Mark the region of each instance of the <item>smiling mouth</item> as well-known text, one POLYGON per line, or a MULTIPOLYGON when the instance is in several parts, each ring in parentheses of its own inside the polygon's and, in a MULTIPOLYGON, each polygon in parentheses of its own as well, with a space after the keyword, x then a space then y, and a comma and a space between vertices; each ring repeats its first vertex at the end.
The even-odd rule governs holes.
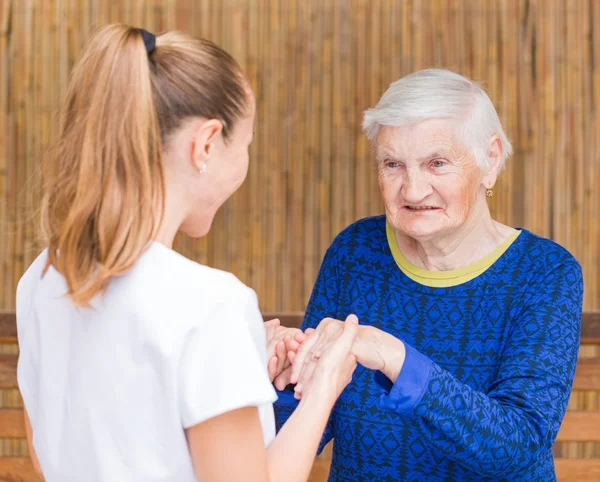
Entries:
POLYGON ((406 209, 413 211, 429 211, 438 210, 439 208, 431 206, 412 206, 408 205, 403 207, 406 209))

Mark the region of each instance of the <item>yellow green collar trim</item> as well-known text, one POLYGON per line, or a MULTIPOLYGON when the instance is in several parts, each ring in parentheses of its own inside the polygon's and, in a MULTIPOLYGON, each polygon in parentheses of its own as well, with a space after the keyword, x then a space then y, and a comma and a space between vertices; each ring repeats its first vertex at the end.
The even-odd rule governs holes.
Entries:
POLYGON ((386 221, 386 230, 387 240, 393 257, 400 270, 408 277, 416 282, 429 287, 450 287, 462 284, 475 278, 484 272, 498 260, 520 235, 522 231, 518 231, 512 235, 503 243, 491 253, 480 260, 468 266, 454 270, 444 271, 430 271, 416 266, 406 259, 401 253, 396 240, 394 231, 390 224, 386 221))

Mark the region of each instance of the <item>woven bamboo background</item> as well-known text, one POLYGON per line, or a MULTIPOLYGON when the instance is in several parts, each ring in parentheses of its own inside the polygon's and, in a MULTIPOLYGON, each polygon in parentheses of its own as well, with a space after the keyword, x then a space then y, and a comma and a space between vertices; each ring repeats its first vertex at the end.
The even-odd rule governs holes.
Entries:
MULTIPOLYGON (((583 265, 586 286, 585 309, 600 309, 600 85, 600 29, 600 2, 593 0, 69 0, 0 0, 0 309, 12 310, 17 280, 41 249, 33 213, 39 200, 37 168, 55 122, 55 112, 66 89, 69 71, 92 27, 119 20, 155 31, 181 29, 213 40, 231 52, 245 69, 258 98, 257 134, 251 149, 251 167, 246 184, 220 212, 209 236, 198 241, 179 237, 175 248, 197 261, 231 271, 257 291, 263 311, 303 311, 325 249, 338 231, 360 217, 382 213, 372 156, 360 128, 363 109, 374 105, 389 83, 406 74, 424 67, 448 67, 483 83, 498 109, 516 151, 494 192, 491 205, 495 218, 510 225, 526 227, 567 247, 583 265)), ((574 394, 574 406, 600 410, 598 393, 574 394)), ((600 455, 598 448, 572 446, 572 454, 600 455)), ((4 394, 0 402, 19 403, 15 395, 4 394)), ((600 354, 591 346, 589 355, 600 354)))
POLYGON ((598 183, 600 179, 600 32, 590 26, 600 21, 599 1, 550 0, 463 1, 355 0, 0 0, 0 308, 13 309, 16 281, 39 251, 36 223, 29 217, 39 198, 34 175, 54 123, 54 115, 66 88, 69 71, 82 43, 94 26, 121 20, 156 31, 178 28, 213 39, 233 53, 247 72, 258 98, 257 136, 252 147, 250 172, 246 184, 220 212, 211 234, 203 240, 178 239, 177 249, 195 259, 233 272, 257 291, 263 311, 303 310, 324 251, 336 233, 357 218, 382 212, 369 145, 359 129, 363 110, 374 104, 390 82, 416 69, 432 66, 449 67, 484 83, 496 105, 517 151, 500 179, 491 205, 496 219, 553 238, 571 251, 585 267, 585 308, 600 308, 600 255, 598 183))

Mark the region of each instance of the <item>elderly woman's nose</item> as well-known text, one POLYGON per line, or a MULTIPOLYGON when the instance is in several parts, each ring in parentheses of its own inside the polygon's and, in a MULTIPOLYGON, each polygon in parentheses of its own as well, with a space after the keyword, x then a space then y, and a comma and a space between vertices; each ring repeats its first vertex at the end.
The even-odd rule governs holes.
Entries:
POLYGON ((403 194, 404 200, 410 203, 418 203, 431 193, 432 188, 427 177, 415 170, 407 170, 405 180, 403 184, 403 194))

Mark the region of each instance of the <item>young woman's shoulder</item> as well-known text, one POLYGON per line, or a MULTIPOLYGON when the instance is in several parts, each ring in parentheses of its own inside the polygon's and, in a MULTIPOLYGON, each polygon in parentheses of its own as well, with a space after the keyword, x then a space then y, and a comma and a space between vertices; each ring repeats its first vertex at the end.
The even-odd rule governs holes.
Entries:
POLYGON ((240 280, 231 273, 204 265, 194 261, 158 243, 153 243, 138 261, 131 272, 131 277, 137 279, 142 278, 146 281, 168 291, 179 291, 185 293, 192 292, 197 294, 204 293, 216 296, 220 293, 237 292, 248 289, 240 280))

